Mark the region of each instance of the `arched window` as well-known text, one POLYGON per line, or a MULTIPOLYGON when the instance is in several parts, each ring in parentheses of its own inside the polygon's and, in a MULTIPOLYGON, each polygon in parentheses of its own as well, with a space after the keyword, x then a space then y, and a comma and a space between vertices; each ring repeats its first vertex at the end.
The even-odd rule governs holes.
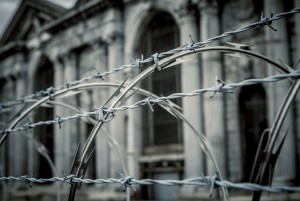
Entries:
MULTIPOLYGON (((156 105, 153 107, 154 111, 153 113, 149 108, 143 108, 142 116, 143 134, 143 148, 144 154, 149 154, 172 152, 172 149, 168 149, 173 145, 178 145, 182 144, 182 127, 180 122, 159 106, 156 105)), ((140 53, 142 53, 148 57, 155 53, 159 53, 178 47, 179 43, 179 33, 178 28, 172 16, 165 12, 161 12, 152 17, 148 25, 142 34, 140 45, 140 53)), ((142 88, 146 89, 155 94, 165 96, 180 91, 180 71, 179 67, 175 67, 157 72, 154 73, 142 82, 142 88)), ((181 105, 181 100, 174 100, 175 104, 181 105)))
MULTIPOLYGON (((148 107, 143 107, 142 109, 143 155, 143 159, 140 164, 142 178, 165 179, 180 179, 183 174, 183 161, 179 159, 175 160, 168 158, 168 154, 180 154, 183 152, 182 123, 159 106, 157 105, 153 105, 154 113, 148 107), (149 155, 157 155, 163 156, 155 160, 151 161, 147 160, 149 155)), ((143 54, 148 57, 156 53, 160 53, 175 48, 179 46, 179 31, 175 21, 174 20, 171 15, 165 12, 161 12, 152 16, 141 35, 140 45, 138 53, 143 54)), ((142 87, 154 94, 166 96, 176 92, 180 92, 181 90, 180 66, 176 66, 171 68, 156 72, 142 81, 142 87)), ((179 189, 177 188, 159 187, 153 186, 155 187, 143 187, 141 190, 141 199, 148 199, 163 200, 168 199, 172 200, 176 199, 179 189)), ((172 100, 178 105, 181 106, 181 99, 172 100)))
POLYGON ((239 105, 240 127, 241 138, 242 156, 242 170, 243 174, 242 181, 249 181, 251 172, 260 137, 263 132, 267 127, 267 122, 266 99, 265 90, 261 84, 255 84, 257 85, 246 86, 241 89, 239 96, 239 105))
MULTIPOLYGON (((53 85, 54 79, 54 74, 53 65, 47 57, 43 56, 41 59, 39 66, 36 72, 35 77, 34 91, 38 92, 41 90, 45 90, 53 85)), ((35 138, 39 141, 45 146, 47 150, 51 160, 53 161, 54 157, 54 136, 53 138, 54 132, 53 125, 42 125, 44 126, 39 126, 35 128, 34 132, 35 138)), ((38 154, 37 158, 38 170, 38 177, 43 178, 48 178, 52 176, 52 170, 46 158, 39 154, 38 154)), ((54 118, 53 109, 51 108, 40 107, 37 111, 34 117, 34 122, 50 120, 54 118)))

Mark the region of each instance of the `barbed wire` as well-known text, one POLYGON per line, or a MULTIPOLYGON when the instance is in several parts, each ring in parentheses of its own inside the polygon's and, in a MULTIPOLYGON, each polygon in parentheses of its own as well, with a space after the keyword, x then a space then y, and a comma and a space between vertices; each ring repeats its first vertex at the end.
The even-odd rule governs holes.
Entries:
MULTIPOLYGON (((252 191, 262 191, 272 193, 300 193, 300 187, 280 186, 264 186, 252 183, 235 183, 224 180, 219 180, 217 176, 198 177, 182 180, 161 180, 145 179, 137 180, 129 176, 118 179, 114 178, 106 179, 85 179, 71 175, 61 177, 43 178, 32 178, 34 177, 25 175, 16 177, 12 176, 4 177, 0 177, 0 181, 18 181, 23 182, 31 188, 31 183, 46 183, 61 182, 69 184, 79 183, 92 184, 106 184, 113 183, 120 184, 124 189, 131 188, 135 190, 134 185, 164 185, 168 186, 183 185, 192 185, 200 187, 207 187, 209 190, 209 196, 211 196, 215 188, 229 188, 252 191)), ((153 98, 151 94, 146 98, 128 106, 122 105, 118 107, 108 108, 103 106, 91 112, 83 113, 65 117, 57 116, 54 120, 42 121, 35 123, 27 123, 20 127, 12 129, 3 129, 0 134, 15 132, 27 129, 31 129, 38 126, 56 124, 60 127, 62 122, 77 118, 92 117, 106 123, 113 119, 115 112, 128 110, 144 106, 149 106, 152 111, 154 105, 163 103, 170 100, 187 97, 197 96, 207 92, 212 92, 211 99, 217 93, 232 93, 234 88, 257 84, 275 82, 290 78, 295 78, 300 76, 300 71, 296 71, 291 73, 272 76, 264 78, 252 79, 245 80, 238 83, 233 83, 227 84, 222 81, 217 79, 218 85, 208 88, 198 89, 189 93, 175 93, 170 95, 157 98, 153 98)), ((288 12, 282 13, 269 17, 265 17, 262 15, 260 21, 237 29, 233 31, 229 31, 201 42, 194 42, 190 35, 190 40, 186 46, 181 47, 161 53, 156 53, 144 60, 143 56, 139 59, 133 60, 131 64, 124 65, 103 73, 97 72, 96 74, 77 80, 71 82, 67 82, 63 85, 56 88, 52 86, 45 90, 42 90, 34 94, 14 100, 0 103, 0 111, 15 105, 22 104, 29 100, 35 99, 48 96, 53 99, 56 92, 60 90, 67 89, 82 83, 98 79, 103 79, 108 75, 122 71, 128 68, 135 68, 140 69, 144 64, 154 62, 158 71, 161 69, 158 63, 161 58, 166 58, 182 51, 195 51, 195 48, 200 48, 208 44, 236 34, 267 25, 274 31, 277 30, 271 26, 273 21, 278 20, 292 14, 299 13, 300 8, 296 8, 288 12)))
POLYGON ((140 107, 147 105, 153 111, 153 106, 164 102, 170 100, 187 97, 197 96, 209 92, 214 93, 209 97, 212 98, 217 93, 234 93, 231 90, 241 87, 246 86, 265 83, 276 82, 287 79, 292 78, 296 78, 300 77, 300 70, 298 70, 293 72, 285 74, 281 74, 267 77, 263 78, 257 78, 244 80, 238 83, 231 83, 227 84, 223 81, 216 79, 219 84, 215 86, 208 88, 198 89, 188 93, 175 93, 168 96, 164 96, 156 98, 154 98, 149 94, 150 96, 131 105, 123 105, 118 107, 108 108, 103 106, 98 108, 94 111, 89 112, 85 113, 79 113, 71 116, 63 117, 57 115, 55 119, 46 121, 41 121, 34 123, 28 122, 22 126, 10 129, 5 129, 5 128, 0 131, 0 134, 7 133, 15 132, 33 128, 38 126, 47 125, 58 124, 60 128, 62 122, 78 118, 93 117, 97 119, 106 123, 110 121, 114 118, 114 113, 118 111, 123 111, 140 107), (105 115, 110 113, 111 115, 105 119, 105 115))
POLYGON ((60 182, 70 184, 80 183, 89 184, 120 184, 124 189, 129 188, 135 189, 133 185, 163 185, 168 186, 187 185, 191 185, 199 187, 208 187, 210 197, 212 194, 214 189, 221 187, 250 191, 258 191, 272 193, 300 193, 300 186, 283 186, 281 185, 265 186, 253 183, 235 183, 225 180, 219 180, 217 176, 213 176, 197 177, 181 180, 163 180, 145 179, 137 180, 130 176, 125 177, 117 179, 118 178, 100 179, 85 179, 81 177, 77 177, 74 175, 70 175, 61 177, 41 178, 35 178, 31 176, 25 175, 23 176, 16 176, 0 177, 0 181, 14 181, 23 182, 31 188, 32 188, 32 183, 44 184, 47 183, 60 182))
MULTIPOLYGON (((269 26, 272 30, 277 31, 274 27, 271 26, 272 22, 283 18, 289 15, 295 14, 300 12, 300 8, 295 8, 290 11, 281 13, 275 15, 271 15, 271 17, 267 17, 261 16, 260 21, 244 26, 232 31, 228 31, 218 36, 213 37, 201 42, 194 42, 191 36, 189 34, 190 40, 187 45, 170 50, 165 52, 152 54, 152 56, 144 60, 142 55, 141 59, 133 60, 131 64, 123 65, 119 67, 103 73, 98 72, 93 75, 71 82, 67 82, 63 85, 58 87, 50 87, 45 90, 42 90, 34 94, 29 95, 12 101, 0 102, 0 111, 6 108, 17 105, 22 104, 28 99, 35 99, 47 96, 52 96, 56 91, 68 88, 86 82, 97 79, 104 79, 104 77, 117 72, 122 71, 128 68, 136 68, 140 69, 143 65, 154 61, 156 65, 160 59, 168 57, 180 52, 186 50, 194 51, 195 48, 203 47, 207 44, 212 43, 221 39, 243 32, 253 29, 259 28, 265 26, 269 26)), ((157 64, 158 71, 160 68, 157 64)))
POLYGON ((70 82, 66 82, 65 85, 58 87, 50 87, 45 90, 42 90, 34 94, 29 95, 12 101, 1 102, 0 105, 0 111, 9 107, 25 103, 27 99, 35 99, 44 97, 49 96, 51 97, 55 92, 63 89, 67 89, 73 86, 93 80, 99 79, 103 79, 107 76, 123 70, 129 68, 133 67, 135 66, 130 64, 128 65, 124 65, 118 68, 112 69, 111 71, 107 71, 102 73, 98 72, 96 74, 83 78, 82 79, 70 82))

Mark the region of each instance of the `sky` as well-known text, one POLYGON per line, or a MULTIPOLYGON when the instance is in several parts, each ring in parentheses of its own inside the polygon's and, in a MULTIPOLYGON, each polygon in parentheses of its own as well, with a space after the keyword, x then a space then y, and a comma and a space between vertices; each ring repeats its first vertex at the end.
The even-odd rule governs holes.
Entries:
MULTIPOLYGON (((8 24, 10 20, 21 0, 0 0, 0 37, 1 37, 4 30, 7 25, 7 22, 8 24)), ((71 8, 76 0, 46 0, 57 4, 58 4, 66 8, 71 8)), ((45 0, 30 0, 33 1, 47 1, 45 0)))

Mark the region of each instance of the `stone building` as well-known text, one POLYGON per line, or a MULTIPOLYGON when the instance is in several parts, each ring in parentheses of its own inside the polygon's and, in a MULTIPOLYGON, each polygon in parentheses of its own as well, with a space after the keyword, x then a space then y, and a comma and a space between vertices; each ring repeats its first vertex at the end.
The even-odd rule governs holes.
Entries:
MULTIPOLYGON (((70 82, 101 72, 109 71, 131 62, 142 54, 147 58, 154 54, 166 51, 187 44, 191 34, 193 41, 202 41, 259 20, 262 12, 267 15, 288 11, 300 5, 300 1, 258 1, 228 0, 224 1, 206 0, 78 0, 72 8, 66 9, 47 1, 23 0, 5 31, 0 41, 0 68, 1 128, 7 128, 20 113, 25 104, 5 108, 5 102, 54 87, 65 86, 70 82)), ((205 156, 196 137, 188 125, 175 118, 157 106, 153 106, 154 112, 148 107, 117 112, 113 120, 106 124, 95 139, 95 150, 85 178, 121 178, 120 172, 126 174, 123 163, 133 178, 172 179, 181 179, 215 174, 216 170, 209 158, 205 156)), ((265 129, 270 128, 291 82, 283 81, 275 84, 259 84, 243 87, 235 90, 234 94, 218 93, 211 99, 209 93, 197 97, 179 99, 174 102, 182 107, 183 115, 197 131, 204 133, 214 150, 216 160, 224 179, 234 182, 248 182, 259 139, 265 129)), ((1 175, 30 175, 33 171, 37 177, 63 176, 59 171, 69 172, 78 144, 85 142, 93 126, 80 119, 75 119, 56 125, 39 126, 35 128, 11 133, 1 146, 1 175), (49 165, 49 158, 53 163, 54 168, 49 165)), ((156 72, 139 83, 139 87, 157 95, 169 95, 176 92, 190 92, 197 89, 215 86, 215 76, 228 83, 237 82, 251 78, 259 78, 279 74, 270 65, 259 59, 248 59, 229 56, 216 51, 200 53, 197 58, 185 62, 175 67, 156 72)), ((208 46, 228 46, 225 41, 251 45, 247 48, 266 56, 277 62, 278 58, 291 67, 296 63, 300 54, 300 20, 299 13, 271 24, 279 31, 274 31, 268 27, 248 31, 225 38, 208 46)), ((281 133, 288 132, 277 163, 272 183, 288 185, 299 185, 300 120, 299 95, 286 116, 281 133)), ((208 198, 208 191, 194 186, 182 187, 173 187, 155 186, 140 187, 131 195, 138 200, 143 199, 166 200, 208 198)), ((55 98, 55 101, 87 111, 92 111, 103 105, 116 89, 115 87, 95 87, 82 92, 55 98)), ((34 185, 32 190, 22 183, 11 182, 1 185, 1 195, 9 200, 52 200, 56 199, 57 185, 34 185)), ((126 199, 119 185, 83 185, 77 193, 77 199, 91 200, 126 199)), ((41 107, 22 120, 19 125, 73 115, 79 112, 59 105, 52 107, 41 107)), ((148 66, 144 65, 141 69, 131 68, 105 77, 103 82, 121 83, 130 73, 132 79, 148 66)), ((230 191, 232 198, 239 196, 252 197, 250 192, 230 191)), ((61 185, 59 189, 63 200, 68 196, 69 186, 61 185)), ((145 97, 135 95, 125 104, 132 104, 145 97)), ((297 199, 297 194, 282 195, 282 200, 297 199)))

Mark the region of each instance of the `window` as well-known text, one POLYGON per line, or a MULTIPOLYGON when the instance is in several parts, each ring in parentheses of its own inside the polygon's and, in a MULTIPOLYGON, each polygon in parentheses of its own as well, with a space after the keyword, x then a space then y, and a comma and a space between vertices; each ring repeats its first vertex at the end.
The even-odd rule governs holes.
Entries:
POLYGON ((4 96, 5 92, 5 88, 6 80, 3 78, 1 78, 0 81, 0 102, 4 102, 5 97, 4 96))
POLYGON ((239 104, 240 126, 241 139, 242 153, 242 168, 243 176, 242 180, 246 182, 249 181, 252 168, 260 137, 263 132, 267 127, 267 120, 266 101, 265 92, 263 86, 259 84, 254 85, 242 87, 239 96, 239 104))
MULTIPOLYGON (((45 90, 53 85, 54 75, 53 65, 48 58, 42 56, 40 64, 36 72, 35 77, 35 86, 34 91, 45 90)), ((39 141, 45 146, 52 161, 53 161, 54 157, 54 151, 53 147, 54 137, 53 139, 54 132, 53 125, 46 125, 42 126, 35 127, 34 134, 35 138, 39 141)), ((37 173, 38 173, 37 177, 44 178, 50 178, 52 175, 52 170, 46 158, 39 154, 38 153, 37 159, 39 164, 37 173)), ((50 120, 54 118, 53 110, 52 108, 40 107, 37 111, 34 117, 34 122, 50 120)))
MULTIPOLYGON (((154 111, 153 113, 149 108, 145 107, 142 109, 143 127, 143 144, 145 154, 152 154, 153 152, 173 152, 176 148, 171 150, 171 145, 182 144, 182 127, 180 122, 159 106, 156 105, 153 107, 154 111)), ((178 47, 179 43, 179 33, 178 28, 173 18, 169 14, 162 12, 163 13, 156 14, 149 23, 147 27, 142 35, 140 51, 142 53, 148 57, 157 52, 158 53, 178 47)), ((163 95, 165 96, 180 91, 180 70, 178 66, 177 67, 168 69, 158 72, 153 73, 151 76, 142 81, 142 87, 157 95, 163 95)), ((175 104, 181 105, 181 100, 174 100, 175 104)))
MULTIPOLYGON (((142 107, 142 117, 143 147, 142 145, 143 156, 140 161, 141 178, 164 179, 181 179, 183 175, 184 164, 181 159, 175 159, 168 158, 169 154, 180 154, 183 152, 182 125, 181 121, 177 119, 157 105, 153 105, 154 113, 147 107, 142 107), (153 161, 148 160, 149 155, 162 155, 153 161)), ((161 12, 153 15, 146 25, 146 28, 142 31, 138 54, 144 54, 147 58, 156 53, 159 53, 173 49, 179 46, 179 33, 177 25, 171 15, 165 12, 161 12)), ((181 91, 181 87, 180 66, 178 66, 156 72, 149 76, 141 82, 141 87, 149 91, 154 94, 161 96, 166 96, 181 91)), ((168 198, 174 200, 177 196, 179 189, 175 188, 166 188, 150 186, 141 187, 140 199, 161 200, 165 200, 167 191, 168 198)), ((181 99, 173 100, 177 105, 181 106, 181 99)))
MULTIPOLYGON (((3 170, 3 174, 5 175, 9 175, 10 174, 9 169, 9 148, 8 144, 9 136, 6 140, 6 142, 4 142, 2 146, 3 146, 2 150, 3 150, 0 156, 3 162, 0 166, 3 170)), ((7 81, 5 78, 1 78, 0 81, 0 102, 5 102, 5 95, 7 95, 6 93, 7 81)), ((4 129, 6 125, 6 121, 8 118, 6 113, 5 112, 1 112, 0 115, 1 120, 0 123, 0 129, 4 129)))

